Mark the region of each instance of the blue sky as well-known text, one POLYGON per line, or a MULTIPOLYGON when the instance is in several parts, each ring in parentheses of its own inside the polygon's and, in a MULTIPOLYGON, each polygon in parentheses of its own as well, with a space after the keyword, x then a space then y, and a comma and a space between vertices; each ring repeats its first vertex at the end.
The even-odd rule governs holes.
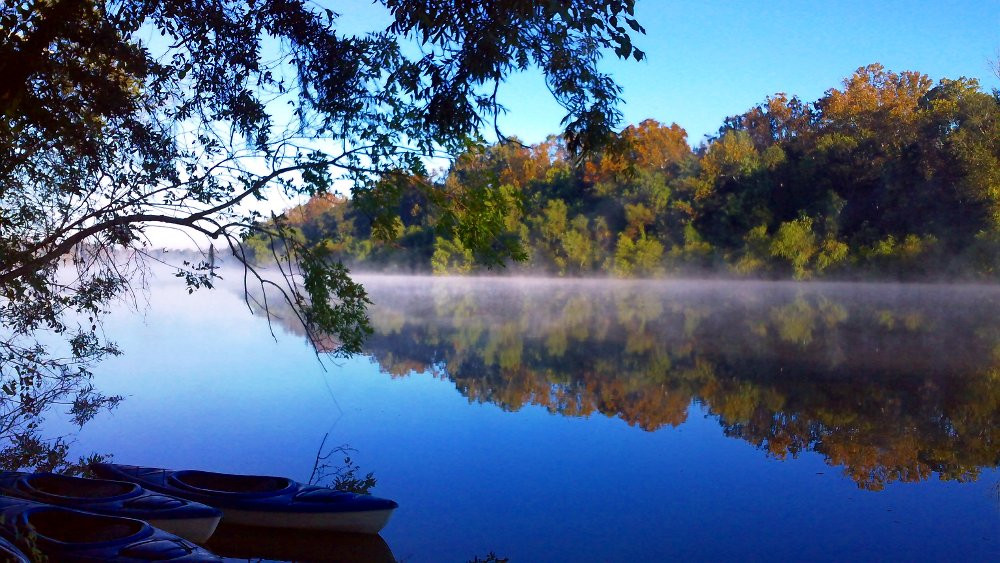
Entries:
MULTIPOLYGON (((893 71, 917 70, 937 79, 963 76, 979 78, 986 90, 1000 86, 1000 80, 989 71, 988 60, 996 58, 1000 43, 1000 0, 958 1, 828 1, 824 2, 754 1, 731 1, 675 2, 663 0, 637 0, 637 17, 648 33, 634 42, 649 55, 646 62, 608 60, 605 67, 625 89, 623 111, 627 124, 651 118, 664 122, 677 122, 688 131, 691 144, 716 131, 726 116, 741 113, 775 92, 784 92, 812 102, 828 89, 837 86, 857 68, 876 61, 893 71)), ((533 143, 558 130, 562 111, 552 100, 536 72, 514 77, 502 88, 503 101, 511 112, 501 121, 503 132, 533 143)))

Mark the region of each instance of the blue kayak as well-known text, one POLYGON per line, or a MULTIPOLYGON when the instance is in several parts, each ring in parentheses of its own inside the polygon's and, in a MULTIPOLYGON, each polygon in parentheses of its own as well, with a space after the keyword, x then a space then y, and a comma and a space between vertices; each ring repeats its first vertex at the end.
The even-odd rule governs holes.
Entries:
POLYGON ((126 517, 146 521, 153 526, 197 543, 204 543, 213 533, 223 514, 217 509, 198 503, 144 490, 141 486, 130 482, 73 477, 49 473, 0 472, 0 494, 106 515, 126 517))
POLYGON ((103 478, 127 481, 140 485, 146 489, 202 503, 223 510, 223 524, 306 530, 323 530, 374 534, 383 528, 398 505, 395 501, 305 484, 281 477, 238 475, 190 470, 178 471, 156 468, 104 463, 90 465, 94 473, 103 478))
POLYGON ((0 497, 0 533, 15 544, 22 552, 52 561, 69 562, 113 561, 134 562, 147 561, 216 562, 222 559, 188 541, 153 527, 140 520, 95 514, 9 497, 0 497))

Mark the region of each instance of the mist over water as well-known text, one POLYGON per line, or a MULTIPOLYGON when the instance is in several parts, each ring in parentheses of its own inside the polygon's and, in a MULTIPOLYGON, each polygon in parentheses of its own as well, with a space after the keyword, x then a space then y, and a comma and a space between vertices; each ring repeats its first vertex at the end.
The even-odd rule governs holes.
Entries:
MULTIPOLYGON (((377 331, 368 348, 377 354, 382 343, 405 327, 424 333, 435 343, 441 334, 472 338, 474 344, 487 345, 490 336, 502 332, 517 333, 516 346, 542 345, 541 351, 555 359, 566 355, 581 361, 603 347, 618 355, 647 354, 649 358, 680 353, 733 362, 780 361, 779 369, 807 369, 813 377, 845 372, 883 376, 924 374, 936 377, 958 377, 995 365, 1000 334, 1000 288, 992 286, 774 282, 557 280, 540 278, 426 278, 362 276, 374 304, 370 312, 377 331)), ((412 345, 419 346, 420 334, 413 334, 412 345)))

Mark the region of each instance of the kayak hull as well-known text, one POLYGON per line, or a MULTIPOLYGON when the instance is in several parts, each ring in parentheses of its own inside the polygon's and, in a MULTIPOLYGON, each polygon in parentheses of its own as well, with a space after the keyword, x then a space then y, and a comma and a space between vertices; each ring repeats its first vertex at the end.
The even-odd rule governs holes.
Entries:
POLYGON ((237 475, 188 470, 177 471, 148 467, 103 463, 91 465, 93 472, 103 478, 132 482, 150 490, 208 505, 222 510, 222 524, 284 529, 346 532, 372 534, 378 533, 387 523, 398 504, 393 501, 367 495, 361 495, 300 483, 280 477, 237 475))
POLYGON ((199 518, 156 518, 144 519, 152 526, 199 544, 203 544, 211 538, 222 518, 221 514, 214 516, 199 518))

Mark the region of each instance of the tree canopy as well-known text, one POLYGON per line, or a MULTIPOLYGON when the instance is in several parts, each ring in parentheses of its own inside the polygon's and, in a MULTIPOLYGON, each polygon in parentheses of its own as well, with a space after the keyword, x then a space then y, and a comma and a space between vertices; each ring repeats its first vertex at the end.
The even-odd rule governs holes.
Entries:
MULTIPOLYGON (((129 291, 132 275, 147 262, 151 227, 176 228, 205 242, 205 259, 179 264, 177 274, 193 289, 213 285, 215 251, 231 251, 245 264, 247 280, 274 286, 292 305, 309 332, 335 334, 344 353, 356 351, 368 329, 365 294, 338 261, 314 248, 302 247, 248 204, 274 193, 327 195, 337 180, 348 181, 356 203, 370 211, 376 232, 394 224, 396 191, 384 177, 422 172, 425 158, 457 152, 477 141, 484 126, 499 129, 497 85, 514 72, 538 67, 557 101, 565 108, 566 145, 573 151, 586 152, 608 136, 618 118, 619 87, 597 67, 604 52, 640 59, 644 54, 632 46, 631 34, 643 31, 633 17, 634 0, 480 1, 383 0, 392 22, 388 28, 353 34, 338 29, 338 14, 320 4, 297 0, 239 1, 39 0, 3 3, 0 9, 0 236, 0 296, 5 328, 0 357, 4 372, 47 369, 55 376, 77 361, 78 366, 117 350, 98 335, 99 318, 111 300, 129 291), (274 282, 246 261, 240 242, 252 233, 283 240, 287 260, 280 263, 283 282, 274 282), (41 329, 66 335, 66 362, 31 336, 41 329)), ((463 206, 447 229, 463 245, 497 261, 506 249, 493 243, 489 233, 491 209, 475 201, 437 197, 427 192, 444 214, 463 206)))

